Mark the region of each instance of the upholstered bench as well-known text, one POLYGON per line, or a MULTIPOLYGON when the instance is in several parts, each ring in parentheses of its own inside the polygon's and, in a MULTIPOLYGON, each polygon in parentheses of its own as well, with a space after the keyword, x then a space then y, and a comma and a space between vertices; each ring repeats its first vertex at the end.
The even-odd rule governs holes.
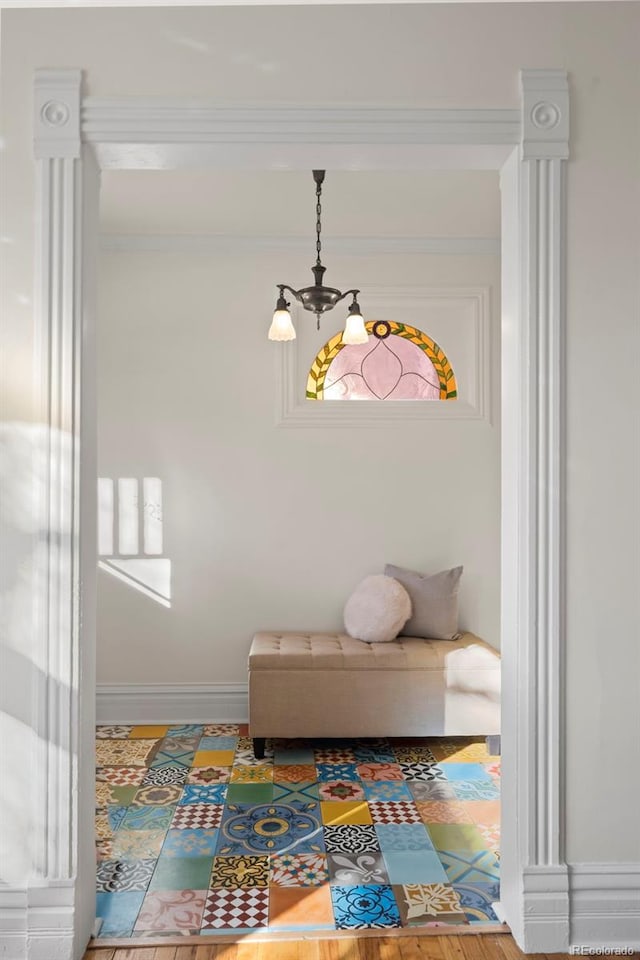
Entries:
POLYGON ((249 726, 256 756, 263 756, 265 737, 342 738, 346 737, 495 735, 500 733, 500 658, 498 652, 470 632, 453 641, 401 637, 387 643, 367 643, 340 633, 282 633, 262 632, 255 635, 249 655, 249 726))

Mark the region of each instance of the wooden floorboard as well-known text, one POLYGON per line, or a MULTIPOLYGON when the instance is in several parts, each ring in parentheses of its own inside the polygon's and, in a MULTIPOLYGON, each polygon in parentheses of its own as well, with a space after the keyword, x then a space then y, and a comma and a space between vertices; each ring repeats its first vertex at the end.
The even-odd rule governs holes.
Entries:
POLYGON ((526 956, 528 960, 563 960, 569 954, 547 954, 526 955, 521 952, 509 934, 441 935, 393 937, 353 937, 323 940, 307 939, 279 941, 241 941, 236 943, 196 944, 156 946, 89 947, 83 960, 518 960, 526 956))

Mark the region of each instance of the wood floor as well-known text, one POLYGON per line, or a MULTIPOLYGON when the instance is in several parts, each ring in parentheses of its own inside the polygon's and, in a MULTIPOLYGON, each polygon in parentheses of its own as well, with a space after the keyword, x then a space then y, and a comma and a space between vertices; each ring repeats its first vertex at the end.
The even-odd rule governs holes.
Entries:
MULTIPOLYGON (((518 960, 526 956, 519 949, 510 935, 485 935, 402 937, 264 942, 247 941, 234 944, 214 944, 148 947, 142 946, 115 948, 96 947, 88 950, 83 960, 494 960, 518 960)), ((546 960, 546 954, 529 954, 527 960, 546 960)), ((569 956, 565 954, 552 954, 554 960, 569 956)))

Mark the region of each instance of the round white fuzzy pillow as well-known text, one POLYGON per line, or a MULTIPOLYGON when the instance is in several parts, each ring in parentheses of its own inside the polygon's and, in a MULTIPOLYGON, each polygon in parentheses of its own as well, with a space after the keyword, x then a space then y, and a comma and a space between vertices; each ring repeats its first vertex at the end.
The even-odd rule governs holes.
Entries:
POLYGON ((411 615, 411 600, 405 587, 394 578, 383 575, 372 575, 364 579, 356 588, 347 601, 344 610, 344 623, 346 632, 352 637, 371 643, 387 642, 396 638, 400 630, 411 615))

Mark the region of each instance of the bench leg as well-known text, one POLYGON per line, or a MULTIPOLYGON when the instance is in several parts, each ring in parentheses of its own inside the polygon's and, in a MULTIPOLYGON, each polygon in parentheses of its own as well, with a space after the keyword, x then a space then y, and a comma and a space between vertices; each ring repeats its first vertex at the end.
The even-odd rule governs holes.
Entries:
POLYGON ((265 738, 261 737, 253 737, 253 748, 256 759, 264 759, 265 753, 265 738))

